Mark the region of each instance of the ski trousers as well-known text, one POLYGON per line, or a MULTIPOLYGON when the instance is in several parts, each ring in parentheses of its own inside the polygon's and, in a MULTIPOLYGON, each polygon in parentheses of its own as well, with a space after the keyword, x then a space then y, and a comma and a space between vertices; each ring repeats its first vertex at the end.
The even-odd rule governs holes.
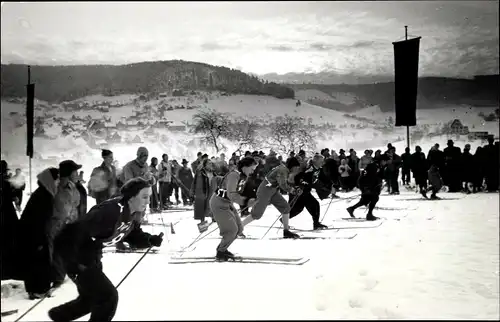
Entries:
POLYGON ((222 238, 220 243, 217 247, 217 251, 223 252, 227 250, 231 244, 235 241, 238 235, 243 232, 243 227, 241 219, 230 200, 220 197, 214 193, 208 202, 214 218, 219 228, 220 234, 222 238))
POLYGON ((290 211, 290 219, 298 215, 306 208, 310 214, 312 218, 314 223, 318 223, 320 218, 320 205, 317 199, 309 192, 303 192, 295 201, 295 202, 292 206, 291 202, 296 198, 296 195, 289 194, 289 203, 292 207, 290 211))
POLYGON ((260 219, 263 215, 268 205, 272 205, 282 214, 290 214, 290 207, 288 203, 278 190, 278 187, 270 187, 266 185, 266 181, 263 181, 259 186, 257 190, 257 197, 256 202, 252 208, 250 214, 252 218, 256 220, 260 219))
POLYGON ((49 312, 49 316, 54 322, 72 321, 80 318, 89 313, 91 314, 89 321, 111 321, 115 314, 118 302, 118 292, 112 283, 102 271, 102 265, 98 265, 86 269, 77 275, 73 274, 69 274, 71 278, 77 287, 78 297, 74 300, 53 308, 49 312))

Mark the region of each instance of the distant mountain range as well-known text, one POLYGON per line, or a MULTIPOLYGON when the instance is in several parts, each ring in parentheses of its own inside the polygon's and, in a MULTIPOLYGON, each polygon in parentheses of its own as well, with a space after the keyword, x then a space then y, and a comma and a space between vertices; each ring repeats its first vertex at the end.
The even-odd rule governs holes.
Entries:
MULTIPOLYGON (((108 96, 123 94, 163 93, 178 90, 217 90, 235 94, 270 95, 279 98, 297 98, 322 107, 343 111, 353 111, 377 104, 384 111, 394 110, 394 84, 389 77, 379 76, 368 77, 344 76, 328 72, 313 74, 290 73, 285 75, 270 74, 258 76, 244 73, 238 70, 201 63, 178 60, 167 61, 145 62, 118 66, 110 65, 52 66, 32 66, 31 71, 32 83, 36 84, 35 98, 50 102, 70 101, 90 95, 101 94, 108 96), (325 84, 307 83, 308 77, 311 81, 320 80, 325 84), (351 97, 349 101, 338 97, 351 97)), ((437 108, 443 105, 456 105, 465 104, 477 107, 498 107, 499 101, 500 75, 488 75, 465 79, 430 77, 421 78, 419 82, 418 108, 437 108)), ((1 65, 1 97, 26 97, 27 65, 1 65)))
MULTIPOLYGON (((438 108, 444 105, 470 105, 476 107, 499 107, 500 75, 487 75, 485 76, 477 76, 472 79, 463 79, 432 77, 420 78, 418 88, 418 109, 424 109, 438 108)), ((294 89, 296 97, 313 104, 332 109, 343 111, 352 111, 373 105, 379 105, 382 111, 394 111, 394 81, 378 83, 353 85, 343 84, 336 85, 314 84, 285 84, 294 89), (353 98, 350 103, 343 102, 337 98, 347 94, 353 98)))
MULTIPOLYGON (((53 102, 70 101, 90 95, 100 94, 111 96, 122 94, 134 94, 171 92, 175 90, 217 90, 237 94, 248 94, 269 95, 279 98, 294 98, 294 92, 290 88, 275 83, 265 82, 255 76, 251 76, 240 71, 220 66, 214 66, 202 63, 179 60, 146 62, 115 66, 111 65, 50 66, 31 66, 31 81, 36 84, 35 94, 37 99, 53 102)), ((8 64, 10 65, 1 65, 1 97, 26 97, 27 65, 8 64)))

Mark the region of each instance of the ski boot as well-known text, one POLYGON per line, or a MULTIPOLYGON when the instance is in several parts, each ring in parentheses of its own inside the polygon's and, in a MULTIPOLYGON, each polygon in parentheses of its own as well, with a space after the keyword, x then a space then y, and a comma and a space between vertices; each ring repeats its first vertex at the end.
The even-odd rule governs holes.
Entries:
POLYGON ((208 227, 210 224, 208 222, 204 221, 202 222, 201 222, 197 224, 199 232, 201 233, 205 232, 208 228, 208 227))
POLYGON ((440 200, 441 198, 434 194, 433 193, 430 197, 431 200, 440 200))
POLYGON ((369 221, 374 221, 379 219, 379 217, 374 216, 374 215, 370 213, 366 216, 366 220, 369 221))
POLYGON ((351 207, 346 208, 346 209, 349 214, 351 218, 355 218, 354 213, 354 209, 355 211, 354 207, 351 206, 351 207))
POLYGON ((314 223, 313 226, 313 230, 320 230, 329 228, 327 226, 322 224, 323 223, 316 222, 318 223, 314 223))
POLYGON ((28 293, 30 301, 31 300, 40 299, 44 298, 46 294, 42 293, 35 293, 31 292, 29 293, 28 293))
POLYGON ((216 258, 217 261, 222 261, 235 260, 235 255, 230 252, 227 250, 225 251, 217 251, 216 258))
POLYGON ((283 238, 288 239, 296 239, 300 238, 300 235, 297 234, 292 232, 289 230, 283 230, 283 238))
POLYGON ((423 188, 420 192, 420 193, 425 199, 429 199, 426 193, 427 193, 423 188))

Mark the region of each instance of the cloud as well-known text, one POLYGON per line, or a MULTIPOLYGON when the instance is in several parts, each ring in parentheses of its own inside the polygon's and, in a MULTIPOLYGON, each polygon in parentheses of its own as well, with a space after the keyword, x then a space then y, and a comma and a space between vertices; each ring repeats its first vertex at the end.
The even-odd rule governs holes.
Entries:
MULTIPOLYGON (((259 73, 279 72, 332 71, 347 74, 393 74, 393 42, 404 37, 404 24, 410 25, 409 34, 422 36, 420 56, 420 75, 464 76, 498 71, 498 9, 490 6, 486 9, 479 5, 456 6, 449 2, 416 3, 405 2, 388 4, 367 2, 324 2, 296 5, 299 10, 276 4, 263 3, 241 6, 236 3, 219 6, 213 15, 208 16, 194 3, 185 6, 178 3, 171 9, 168 18, 162 19, 158 9, 142 9, 136 5, 132 13, 123 8, 114 16, 107 17, 106 23, 89 23, 89 19, 70 17, 73 11, 68 9, 59 15, 37 15, 37 9, 31 15, 23 8, 23 19, 31 24, 30 30, 19 27, 19 21, 13 18, 2 19, 1 52, 3 63, 74 64, 121 64, 152 60, 180 59, 204 62, 209 64, 238 66, 244 70, 259 73), (264 14, 266 6, 274 10, 275 14, 264 14), (249 16, 240 13, 253 9, 249 16)), ((94 12, 89 3, 88 14, 94 12)))
POLYGON ((291 52, 297 50, 292 47, 287 45, 271 45, 273 46, 269 46, 268 48, 273 51, 284 52, 291 52))

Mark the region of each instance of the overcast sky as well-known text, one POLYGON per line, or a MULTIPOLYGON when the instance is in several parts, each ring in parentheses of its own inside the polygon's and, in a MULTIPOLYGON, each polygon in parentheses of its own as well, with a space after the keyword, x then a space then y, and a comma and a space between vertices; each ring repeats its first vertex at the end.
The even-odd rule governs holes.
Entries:
POLYGON ((271 73, 335 71, 339 73, 366 75, 393 75, 393 41, 404 39, 404 25, 409 25, 409 35, 422 36, 420 59, 420 75, 425 76, 433 75, 469 77, 478 74, 498 73, 499 61, 498 1, 456 1, 340 2, 177 2, 42 3, 2 3, 1 22, 1 63, 25 63, 46 65, 77 64, 119 64, 156 60, 183 59, 230 67, 258 74, 271 73))

